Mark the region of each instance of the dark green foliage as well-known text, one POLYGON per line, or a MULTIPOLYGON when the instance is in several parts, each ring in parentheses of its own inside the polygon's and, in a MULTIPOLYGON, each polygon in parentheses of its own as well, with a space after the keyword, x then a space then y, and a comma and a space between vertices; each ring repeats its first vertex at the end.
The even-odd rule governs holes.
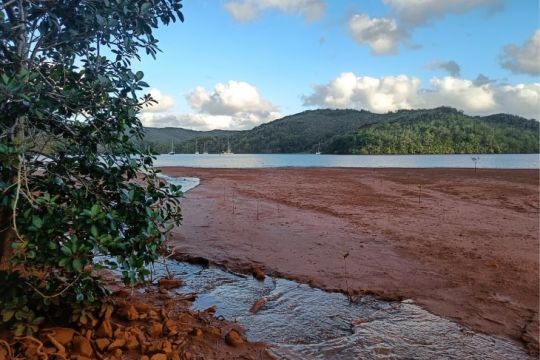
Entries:
POLYGON ((326 146, 331 153, 346 154, 455 154, 464 153, 539 153, 539 123, 534 120, 527 120, 514 116, 502 114, 485 117, 470 117, 452 109, 443 108, 421 111, 402 111, 389 118, 386 122, 363 128, 353 133, 337 137, 326 146))
POLYGON ((171 144, 176 152, 189 152, 193 153, 195 150, 195 142, 190 146, 183 143, 196 138, 201 138, 198 143, 199 151, 203 152, 204 143, 206 142, 210 152, 217 152, 218 139, 238 133, 238 131, 212 130, 213 131, 198 131, 180 128, 173 128, 169 127, 163 128, 159 128, 145 127, 145 133, 144 140, 137 145, 142 149, 149 149, 152 153, 157 154, 167 153, 171 151, 171 144), (212 142, 211 139, 215 139, 215 143, 212 142))
POLYGON ((132 59, 139 59, 140 50, 153 56, 158 52, 157 41, 151 33, 160 24, 183 19, 180 0, 50 1, 22 1, 4 1, 0 9, 0 126, 1 132, 0 155, 0 308, 3 322, 12 324, 17 334, 33 332, 43 319, 37 314, 60 315, 66 309, 73 309, 72 319, 86 323, 93 312, 102 311, 101 302, 106 294, 95 271, 100 268, 119 269, 127 283, 140 282, 148 272, 146 266, 155 260, 169 230, 182 219, 177 198, 181 193, 175 186, 168 187, 158 179, 150 155, 138 150, 133 141, 143 139, 143 129, 137 115, 142 108, 153 101, 148 95, 140 99, 137 94, 148 86, 142 79, 144 74, 130 70, 132 59))
POLYGON ((147 134, 145 140, 158 153, 170 152, 170 141, 176 131, 183 135, 189 131, 189 136, 175 138, 175 152, 194 153, 197 140, 198 151, 202 152, 205 144, 209 153, 219 153, 226 150, 228 138, 234 153, 312 153, 316 151, 320 142, 322 153, 345 154, 392 154, 455 153, 538 153, 538 122, 507 114, 500 114, 483 117, 470 117, 453 108, 442 107, 429 110, 405 110, 384 114, 376 114, 365 111, 347 110, 321 110, 307 111, 268 123, 247 131, 229 132, 224 131, 198 132, 182 129, 166 129, 169 135, 168 144, 156 136, 157 128, 147 134))

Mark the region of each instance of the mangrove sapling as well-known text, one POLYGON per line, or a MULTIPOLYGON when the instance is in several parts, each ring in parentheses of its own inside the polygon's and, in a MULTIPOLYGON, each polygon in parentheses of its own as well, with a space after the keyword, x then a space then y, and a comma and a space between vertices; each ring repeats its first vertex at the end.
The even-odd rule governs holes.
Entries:
POLYGON ((352 294, 351 294, 348 282, 348 278, 349 276, 347 266, 347 259, 349 255, 349 252, 343 252, 341 255, 343 259, 344 265, 344 270, 346 289, 346 293, 349 303, 352 303, 353 301, 352 294))
POLYGON ((480 157, 478 156, 473 156, 472 158, 471 156, 471 159, 474 163, 475 174, 477 171, 477 164, 480 160, 480 157))

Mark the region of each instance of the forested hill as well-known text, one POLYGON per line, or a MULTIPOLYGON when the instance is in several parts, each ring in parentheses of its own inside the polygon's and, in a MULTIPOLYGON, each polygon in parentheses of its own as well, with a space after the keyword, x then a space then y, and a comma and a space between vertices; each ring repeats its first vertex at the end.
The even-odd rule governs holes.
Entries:
POLYGON ((502 114, 479 117, 468 116, 453 108, 443 107, 428 110, 405 110, 384 114, 377 114, 366 111, 346 110, 319 110, 307 111, 267 123, 250 130, 233 132, 223 131, 199 132, 190 130, 169 128, 165 129, 148 128, 144 146, 151 146, 153 150, 159 153, 169 152, 172 137, 175 143, 175 151, 182 153, 193 153, 197 144, 200 153, 205 149, 210 153, 219 153, 225 150, 229 141, 233 153, 301 153, 316 152, 319 142, 322 153, 343 154, 397 154, 490 153, 539 153, 539 123, 535 120, 528 120, 517 116, 502 114))

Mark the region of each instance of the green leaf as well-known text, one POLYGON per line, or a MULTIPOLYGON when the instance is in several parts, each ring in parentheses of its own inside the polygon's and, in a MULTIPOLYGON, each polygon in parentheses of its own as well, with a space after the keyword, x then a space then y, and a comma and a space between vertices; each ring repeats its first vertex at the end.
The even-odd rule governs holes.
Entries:
POLYGON ((82 269, 82 264, 80 259, 74 259, 72 263, 72 268, 78 272, 80 272, 82 269))
POLYGON ((91 225, 90 231, 92 236, 97 237, 98 237, 98 230, 96 226, 95 225, 91 225))
POLYGON ((66 246, 62 246, 61 249, 60 249, 63 254, 67 256, 71 256, 73 254, 70 248, 66 246))
POLYGON ((135 79, 136 81, 140 81, 144 76, 144 73, 141 71, 137 71, 135 75, 135 79))
POLYGON ((40 229, 42 227, 43 223, 42 219, 39 217, 35 215, 33 215, 32 218, 32 224, 36 229, 40 229))
POLYGON ((11 320, 13 317, 15 313, 15 310, 7 310, 7 309, 2 311, 2 319, 4 323, 5 323, 11 320))

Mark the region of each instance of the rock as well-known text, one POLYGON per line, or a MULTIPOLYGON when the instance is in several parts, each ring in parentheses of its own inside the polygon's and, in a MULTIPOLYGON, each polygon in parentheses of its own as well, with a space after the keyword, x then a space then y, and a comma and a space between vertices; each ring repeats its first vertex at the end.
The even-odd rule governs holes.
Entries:
POLYGON ((238 331, 237 331, 233 329, 228 332, 225 338, 226 343, 231 346, 236 347, 243 345, 245 341, 238 331))
POLYGON ((212 335, 214 336, 221 337, 221 330, 218 328, 214 326, 209 326, 206 330, 207 333, 212 335))
POLYGON ((113 330, 111 324, 109 320, 104 320, 100 326, 95 333, 96 337, 105 338, 111 338, 113 333, 113 330))
POLYGON ((89 357, 79 355, 74 355, 70 358, 73 360, 93 360, 89 357))
POLYGON ((265 279, 265 275, 264 271, 260 268, 255 268, 252 273, 253 277, 255 277, 257 280, 262 281, 265 279))
POLYGON ((109 345, 108 350, 111 351, 124 347, 126 343, 126 341, 124 338, 120 338, 115 340, 109 345))
POLYGON ((151 356, 150 360, 167 360, 167 355, 162 353, 158 353, 151 356))
POLYGON ((261 298, 254 303, 250 309, 251 314, 255 314, 267 303, 267 299, 265 298, 261 298))
POLYGON ((162 333, 163 329, 163 325, 159 323, 155 322, 154 321, 148 331, 149 335, 153 338, 159 337, 162 333))
POLYGON ((130 335, 126 342, 126 348, 130 350, 136 349, 140 344, 135 335, 130 335))
POLYGON ((123 354, 123 351, 122 350, 118 348, 113 351, 113 356, 118 357, 116 358, 121 358, 123 354))
POLYGON ((150 311, 151 309, 150 305, 145 303, 137 302, 139 303, 134 303, 133 305, 138 312, 141 313, 146 313, 150 311))
POLYGON ((150 360, 150 358, 146 355, 142 355, 140 358, 140 360, 150 360))
POLYGON ((177 326, 176 322, 170 319, 167 319, 165 322, 165 328, 166 328, 168 332, 176 332, 177 330, 177 326))
POLYGON ((104 338, 100 338, 95 340, 96 346, 98 347, 100 351, 104 351, 110 344, 111 343, 109 339, 104 338))
POLYGON ((58 328, 49 328, 44 330, 43 332, 44 334, 48 334, 53 338, 60 344, 64 346, 68 344, 72 341, 75 332, 74 329, 68 328, 56 327, 58 328))
POLYGON ((181 286, 185 283, 183 281, 179 279, 175 279, 161 278, 158 282, 158 286, 161 288, 169 290, 170 289, 176 288, 181 286))
POLYGON ((130 320, 136 320, 139 318, 139 314, 135 307, 134 306, 130 306, 127 311, 127 319, 130 320))
POLYGON ((150 318, 151 319, 156 321, 160 320, 160 316, 159 315, 156 311, 151 309, 148 313, 148 314, 150 318))
POLYGON ((195 337, 201 337, 203 335, 203 331, 199 328, 194 328, 191 332, 190 334, 195 337))
POLYGON ((92 357, 93 351, 90 341, 84 337, 80 336, 74 336, 73 339, 73 351, 74 355, 80 355, 85 356, 90 358, 92 357))
POLYGON ((172 349, 172 345, 169 341, 165 340, 162 344, 162 351, 166 354, 171 354, 173 350, 172 349))

